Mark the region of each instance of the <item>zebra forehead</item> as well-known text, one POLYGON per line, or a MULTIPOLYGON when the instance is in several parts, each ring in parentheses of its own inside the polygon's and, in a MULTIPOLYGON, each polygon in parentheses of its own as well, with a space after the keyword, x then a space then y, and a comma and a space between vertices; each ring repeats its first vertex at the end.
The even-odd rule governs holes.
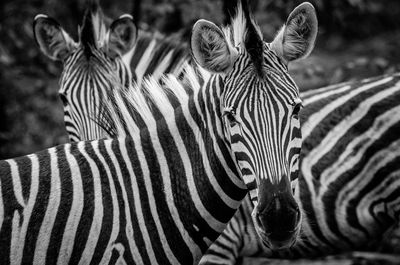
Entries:
POLYGON ((278 101, 285 105, 293 105, 301 101, 299 97, 299 91, 297 85, 289 78, 283 78, 279 73, 279 75, 274 72, 270 72, 269 74, 266 74, 265 78, 259 78, 259 76, 252 74, 248 74, 249 77, 246 81, 246 78, 242 76, 235 84, 230 85, 231 88, 226 90, 224 94, 224 101, 225 107, 234 107, 243 104, 244 102, 259 101, 263 101, 266 103, 271 103, 278 101))

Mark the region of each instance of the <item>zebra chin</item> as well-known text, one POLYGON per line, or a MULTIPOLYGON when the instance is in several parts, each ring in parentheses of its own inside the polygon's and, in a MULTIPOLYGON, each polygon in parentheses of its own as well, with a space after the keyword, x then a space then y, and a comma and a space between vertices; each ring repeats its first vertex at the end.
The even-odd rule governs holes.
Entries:
POLYGON ((284 176, 278 184, 272 184, 269 180, 261 182, 259 189, 259 201, 252 215, 256 230, 260 238, 264 245, 272 250, 279 250, 289 248, 295 244, 300 233, 301 223, 301 213, 298 205, 292 194, 288 178, 284 176))

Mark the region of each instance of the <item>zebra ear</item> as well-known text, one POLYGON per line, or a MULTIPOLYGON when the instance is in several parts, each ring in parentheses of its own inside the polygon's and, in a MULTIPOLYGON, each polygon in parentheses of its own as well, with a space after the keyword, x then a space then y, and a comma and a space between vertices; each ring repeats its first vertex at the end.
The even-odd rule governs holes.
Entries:
POLYGON ((287 21, 273 41, 271 47, 280 57, 284 59, 287 63, 294 60, 307 57, 311 52, 314 46, 318 28, 318 23, 315 10, 312 4, 306 2, 301 4, 292 11, 287 20, 287 21))
POLYGON ((66 59, 77 46, 73 39, 64 31, 57 21, 44 15, 39 14, 34 18, 33 28, 35 40, 38 45, 43 53, 50 58, 54 60, 58 60, 62 61, 66 59))
POLYGON ((118 56, 122 56, 129 52, 134 46, 136 42, 137 36, 137 29, 133 21, 132 15, 125 14, 111 24, 109 32, 108 47, 111 56, 113 57, 118 56))
POLYGON ((199 65, 210 72, 221 73, 227 72, 232 66, 237 54, 235 50, 231 49, 222 30, 213 23, 205 20, 198 20, 193 27, 191 39, 191 49, 193 57, 199 65))

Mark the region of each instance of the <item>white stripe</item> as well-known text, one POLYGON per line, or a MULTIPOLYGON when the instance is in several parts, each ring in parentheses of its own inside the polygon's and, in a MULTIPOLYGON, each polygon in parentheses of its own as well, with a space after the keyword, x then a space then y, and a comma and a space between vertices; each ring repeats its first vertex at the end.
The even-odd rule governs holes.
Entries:
POLYGON ((23 207, 26 207, 25 202, 23 197, 22 188, 20 180, 20 176, 17 163, 15 162, 16 161, 11 159, 6 161, 10 164, 11 177, 12 175, 13 189, 13 190, 15 197, 20 205, 23 207))
MULTIPOLYGON (((11 264, 20 264, 23 255, 23 251, 25 244, 26 235, 28 226, 36 199, 38 191, 39 181, 39 170, 40 170, 38 158, 35 154, 27 156, 32 161, 32 171, 30 193, 27 202, 24 207, 22 215, 23 217, 23 221, 22 226, 18 226, 21 218, 17 210, 16 212, 15 210, 12 222, 12 230, 11 234, 12 238, 11 241, 10 258, 11 264)), ((11 176, 14 178, 19 176, 11 176)))
POLYGON ((34 260, 33 264, 45 264, 46 260, 46 255, 48 247, 50 240, 51 233, 56 217, 60 202, 61 196, 61 185, 59 172, 57 158, 56 148, 52 148, 48 150, 50 158, 50 165, 51 171, 48 177, 52 178, 51 179, 50 196, 49 194, 47 209, 39 232, 36 244, 35 251, 34 260))
POLYGON ((343 87, 348 86, 353 82, 343 82, 345 83, 341 83, 327 86, 321 88, 313 89, 302 92, 301 93, 301 99, 310 98, 316 95, 324 94, 332 92, 342 88, 343 87))
POLYGON ((165 74, 165 72, 170 65, 171 63, 170 61, 174 50, 172 50, 168 52, 168 53, 163 59, 157 66, 155 70, 154 70, 152 74, 152 78, 159 79, 164 72, 165 74))
POLYGON ((138 87, 140 87, 140 86, 146 70, 147 69, 150 62, 151 61, 150 58, 156 45, 156 41, 154 38, 149 44, 146 50, 143 54, 135 69, 137 80, 138 87))
POLYGON ((382 85, 391 81, 394 77, 388 77, 372 83, 370 83, 364 86, 361 86, 353 90, 349 93, 333 101, 319 111, 313 114, 309 117, 307 122, 302 126, 302 131, 303 139, 307 138, 314 128, 330 113, 335 109, 340 106, 345 102, 365 91, 377 86, 382 85))
POLYGON ((304 98, 303 101, 304 106, 309 105, 313 103, 321 100, 333 95, 339 94, 345 92, 351 88, 350 84, 346 86, 340 87, 340 88, 329 91, 330 92, 321 93, 314 95, 313 96, 308 98, 304 98))
POLYGON ((69 168, 71 172, 72 188, 72 203, 67 222, 66 223, 58 259, 56 264, 61 265, 66 264, 69 262, 73 248, 78 225, 82 214, 84 197, 83 193, 82 180, 82 176, 80 171, 79 166, 74 156, 70 153, 70 149, 71 145, 67 144, 64 148, 65 152, 66 160, 68 163, 69 168))

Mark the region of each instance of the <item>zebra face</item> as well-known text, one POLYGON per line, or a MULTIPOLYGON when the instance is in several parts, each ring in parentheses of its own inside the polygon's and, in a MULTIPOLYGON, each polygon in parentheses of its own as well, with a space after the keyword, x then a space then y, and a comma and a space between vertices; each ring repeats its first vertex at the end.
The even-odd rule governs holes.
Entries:
POLYGON ((63 29, 57 21, 44 15, 39 15, 35 17, 33 29, 36 41, 42 52, 53 60, 63 61, 64 68, 60 80, 59 96, 64 106, 64 118, 67 132, 71 141, 99 139, 107 136, 97 124, 96 121, 101 113, 99 109, 101 95, 107 94, 107 90, 116 88, 112 86, 118 85, 128 87, 131 81, 131 73, 128 65, 123 61, 121 56, 129 52, 135 44, 137 31, 131 16, 125 14, 110 24, 109 30, 106 28, 102 13, 98 6, 91 6, 86 11, 82 26, 79 32, 79 42, 75 42, 63 29))
POLYGON ((234 160, 241 175, 249 190, 250 196, 254 206, 253 219, 256 229, 263 240, 270 248, 278 248, 290 246, 294 241, 299 231, 301 218, 298 205, 293 196, 290 179, 297 179, 298 169, 298 162, 301 146, 301 137, 300 124, 298 115, 301 107, 298 88, 285 70, 278 57, 265 44, 264 57, 264 63, 261 77, 257 72, 249 56, 245 54, 235 63, 231 73, 225 77, 225 86, 222 101, 222 108, 225 136, 228 141, 234 160), (241 75, 234 74, 239 68, 243 69, 241 75))
POLYGON ((191 44, 193 56, 198 64, 210 72, 218 73, 221 77, 221 97, 220 101, 221 117, 225 138, 238 171, 247 186, 254 206, 253 219, 256 229, 262 240, 269 248, 276 249, 290 247, 295 241, 299 233, 301 218, 298 205, 293 196, 290 180, 298 177, 298 162, 301 146, 301 133, 298 115, 301 105, 298 88, 288 74, 287 63, 306 56, 312 51, 317 31, 317 23, 315 11, 312 5, 308 3, 298 6, 290 15, 286 23, 272 43, 268 44, 263 42, 261 32, 250 17, 245 1, 242 1, 243 10, 239 8, 236 21, 242 17, 242 23, 233 24, 231 28, 222 30, 210 22, 202 20, 196 23, 193 29, 191 44))

